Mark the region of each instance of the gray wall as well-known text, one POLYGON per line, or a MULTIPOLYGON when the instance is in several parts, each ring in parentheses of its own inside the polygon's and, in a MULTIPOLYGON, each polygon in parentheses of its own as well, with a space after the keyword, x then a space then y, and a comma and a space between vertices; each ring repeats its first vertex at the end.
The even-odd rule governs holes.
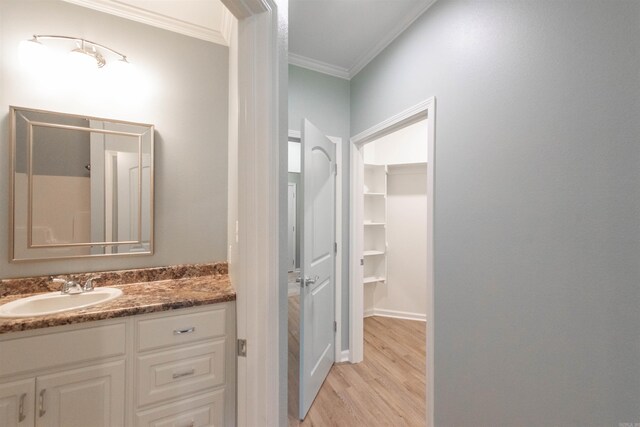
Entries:
MULTIPOLYGON (((342 190, 343 221, 342 284, 342 348, 348 348, 348 314, 349 292, 348 284, 349 280, 349 246, 349 178, 349 113, 349 81, 291 65, 289 65, 289 129, 299 131, 304 118, 308 119, 329 136, 339 137, 343 139, 342 169, 345 177, 342 190)), ((298 187, 298 198, 304 193, 298 187)))
POLYGON ((436 133, 435 279, 435 415, 436 426, 616 426, 620 423, 640 423, 640 185, 640 1, 496 1, 439 1, 351 82, 351 134, 357 133, 430 96, 437 96, 436 133))
POLYGON ((182 263, 221 261, 226 258, 227 199, 228 48, 98 12, 60 1, 3 0, 0 5, 0 112, 0 170, 8 170, 8 106, 12 105, 154 124, 156 128, 156 185, 155 218, 156 254, 148 257, 113 258, 85 260, 47 261, 9 265, 7 249, 8 173, 0 173, 0 278, 69 272, 154 266, 182 263), (81 37, 101 43, 126 53, 138 73, 135 85, 127 87, 127 80, 111 88, 76 84, 62 75, 58 83, 49 69, 26 71, 20 64, 18 50, 20 41, 30 38, 32 34, 57 34, 81 37))

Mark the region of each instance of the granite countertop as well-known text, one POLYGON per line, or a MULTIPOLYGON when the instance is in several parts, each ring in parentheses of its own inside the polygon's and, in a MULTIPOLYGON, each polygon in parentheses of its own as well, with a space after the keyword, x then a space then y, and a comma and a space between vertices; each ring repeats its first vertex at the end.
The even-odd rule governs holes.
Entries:
MULTIPOLYGON (((176 278, 154 281, 149 281, 127 284, 109 284, 109 287, 119 288, 123 291, 123 295, 113 300, 87 308, 43 316, 23 318, 0 318, 0 334, 5 333, 102 320, 182 308, 232 301, 236 299, 235 292, 231 285, 228 274, 215 274, 201 276, 176 278)), ((12 294, 0 298, 0 305, 28 296, 30 294, 12 294)))

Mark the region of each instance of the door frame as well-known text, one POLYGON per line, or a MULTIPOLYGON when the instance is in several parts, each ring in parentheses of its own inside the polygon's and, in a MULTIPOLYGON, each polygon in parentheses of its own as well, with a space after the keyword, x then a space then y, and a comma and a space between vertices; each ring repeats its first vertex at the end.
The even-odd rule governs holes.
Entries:
POLYGON ((237 149, 237 171, 231 179, 236 190, 229 198, 230 205, 237 205, 237 219, 229 217, 229 228, 236 231, 235 248, 229 251, 230 279, 236 291, 237 339, 246 341, 246 355, 237 358, 237 426, 285 426, 287 418, 287 287, 280 284, 287 282, 287 266, 285 254, 287 250, 286 222, 287 194, 286 160, 287 134, 287 93, 288 69, 287 58, 288 8, 285 0, 221 0, 238 21, 237 46, 237 85, 229 87, 237 94, 237 105, 230 109, 229 114, 237 117, 237 123, 229 122, 238 133, 233 149, 237 149))
MULTIPOLYGON (((335 199, 336 197, 335 210, 336 217, 335 224, 335 241, 337 244, 337 251, 335 257, 335 321, 337 325, 335 336, 335 362, 343 362, 348 360, 348 350, 342 350, 342 275, 343 269, 342 265, 343 247, 343 241, 342 237, 343 227, 343 221, 342 190, 344 175, 343 166, 343 156, 342 152, 343 146, 343 139, 339 137, 327 136, 336 146, 336 169, 337 167, 335 199)), ((288 130, 288 139, 296 139, 300 141, 302 132, 293 130, 288 130)))
POLYGON ((358 229, 363 220, 363 199, 353 197, 362 190, 364 169, 362 149, 365 144, 421 120, 426 118, 428 127, 427 146, 428 157, 427 170, 427 294, 426 333, 426 401, 427 427, 434 426, 434 330, 434 290, 435 286, 434 263, 434 224, 435 186, 435 123, 436 101, 434 96, 387 119, 356 135, 350 139, 351 168, 350 173, 351 206, 350 213, 350 283, 349 362, 354 363, 362 362, 364 354, 364 324, 363 320, 364 310, 361 256, 363 249, 363 241, 358 229))

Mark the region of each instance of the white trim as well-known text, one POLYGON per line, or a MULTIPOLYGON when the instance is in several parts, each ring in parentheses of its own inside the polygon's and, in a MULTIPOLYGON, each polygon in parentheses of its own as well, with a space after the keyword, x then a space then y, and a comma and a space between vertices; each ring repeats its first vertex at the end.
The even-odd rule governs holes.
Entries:
POLYGON ((222 36, 225 41, 225 45, 229 46, 231 42, 232 33, 233 25, 233 21, 236 19, 226 7, 223 7, 223 10, 221 16, 220 28, 220 32, 222 36))
POLYGON ((419 121, 427 117, 427 110, 431 107, 434 102, 434 98, 429 98, 395 115, 352 137, 351 142, 356 145, 361 145, 389 134, 419 121))
POLYGON ((337 325, 334 344, 335 352, 335 361, 341 360, 342 346, 342 271, 343 241, 342 242, 343 220, 342 193, 344 169, 342 153, 342 138, 329 136, 328 138, 336 144, 336 159, 337 171, 335 183, 335 241, 337 244, 337 251, 335 254, 335 319, 337 325))
POLYGON ((348 362, 350 357, 349 354, 349 350, 343 350, 340 355, 340 357, 335 361, 339 363, 348 362))
POLYGON ((426 322, 426 314, 407 312, 392 310, 380 309, 372 308, 364 311, 364 317, 369 317, 373 316, 393 318, 407 320, 421 321, 426 322))
POLYGON ((289 53, 289 64, 295 65, 307 69, 329 75, 340 78, 349 80, 350 76, 349 71, 345 68, 344 68, 306 57, 292 53, 289 53))
POLYGON ((360 225, 363 221, 363 208, 362 203, 354 203, 355 197, 363 186, 364 164, 359 147, 354 143, 352 138, 350 146, 350 199, 351 203, 350 210, 350 278, 349 319, 349 347, 351 363, 360 363, 363 359, 363 315, 364 298, 362 259, 355 254, 364 253, 363 236, 360 225))
POLYGON ((373 47, 360 56, 350 68, 349 71, 349 78, 352 78, 356 75, 363 69, 377 56, 399 36, 406 30, 428 9, 438 0, 428 0, 425 2, 420 2, 411 12, 406 15, 404 19, 400 20, 392 30, 381 40, 373 47))
POLYGON ((438 0, 428 0, 425 2, 421 2, 410 12, 405 15, 404 19, 400 20, 392 30, 382 39, 375 45, 358 57, 351 67, 347 68, 335 65, 297 54, 289 53, 289 63, 294 65, 321 73, 349 80, 351 79, 361 71, 376 57, 399 36, 406 30, 424 13, 438 0))
POLYGON ((370 128, 351 138, 350 150, 351 156, 351 196, 352 203, 350 211, 350 264, 351 268, 350 283, 350 361, 354 364, 363 360, 363 319, 364 315, 362 269, 360 262, 362 251, 363 237, 360 232, 363 214, 363 200, 355 196, 361 191, 364 165, 361 148, 367 143, 426 117, 428 123, 427 208, 427 257, 426 261, 427 271, 426 352, 426 399, 427 427, 434 427, 434 326, 434 292, 435 286, 434 263, 434 217, 435 195, 435 169, 436 165, 435 148, 435 133, 436 99, 432 97, 370 128))
POLYGON ((184 21, 145 9, 137 7, 114 0, 64 0, 64 1, 117 16, 185 35, 221 45, 228 46, 229 39, 222 31, 184 21))
POLYGON ((237 337, 247 340, 247 356, 237 358, 237 426, 279 426, 286 417, 286 339, 286 288, 280 285, 281 278, 286 281, 280 254, 286 252, 286 237, 280 236, 281 227, 287 222, 281 211, 286 208, 286 163, 281 165, 281 156, 286 154, 286 127, 282 126, 282 117, 286 117, 286 65, 283 60, 285 27, 279 26, 279 17, 286 15, 286 9, 278 11, 275 0, 223 0, 224 5, 239 19, 238 26, 238 184, 238 259, 235 267, 236 277, 237 337))

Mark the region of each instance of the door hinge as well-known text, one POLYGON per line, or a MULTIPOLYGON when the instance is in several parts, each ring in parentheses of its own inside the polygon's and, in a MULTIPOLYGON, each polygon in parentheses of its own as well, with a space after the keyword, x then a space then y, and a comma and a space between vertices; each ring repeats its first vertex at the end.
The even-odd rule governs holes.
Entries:
POLYGON ((334 321, 334 332, 337 332, 337 323, 338 322, 334 321))
POLYGON ((245 339, 238 339, 237 342, 237 356, 242 357, 246 357, 247 353, 247 343, 245 339))
POLYGON ((334 251, 336 255, 338 251, 338 247, 337 242, 334 242, 334 251))
POLYGON ((338 176, 337 175, 338 167, 337 163, 335 164, 334 165, 334 175, 338 176))
POLYGON ((364 266, 364 261, 363 257, 360 261, 360 265, 363 266, 364 266))

